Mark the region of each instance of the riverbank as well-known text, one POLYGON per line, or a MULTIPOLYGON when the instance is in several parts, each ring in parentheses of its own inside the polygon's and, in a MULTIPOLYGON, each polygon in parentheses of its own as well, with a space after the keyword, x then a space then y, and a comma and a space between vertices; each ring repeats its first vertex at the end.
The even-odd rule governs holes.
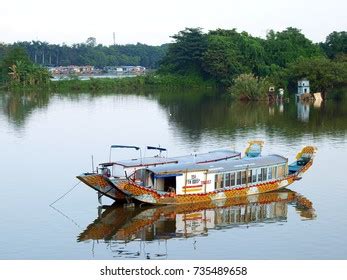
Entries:
POLYGON ((119 89, 124 90, 136 90, 148 88, 152 87, 159 88, 168 89, 191 88, 211 88, 215 87, 215 83, 208 81, 206 81, 199 77, 190 76, 170 75, 143 75, 145 76, 130 77, 113 79, 105 78, 91 79, 86 81, 74 80, 52 82, 52 87, 57 90, 89 90, 93 91, 104 90, 115 90, 119 89))
POLYGON ((24 85, 10 86, 3 86, 3 89, 16 92, 25 91, 37 91, 60 92, 87 92, 110 91, 120 90, 127 91, 153 89, 173 90, 182 89, 217 89, 217 84, 210 80, 205 80, 200 77, 191 75, 181 76, 183 75, 174 75, 170 74, 166 75, 159 75, 152 74, 134 77, 114 78, 91 78, 87 80, 81 80, 77 78, 69 79, 55 80, 43 85, 23 86, 24 85))

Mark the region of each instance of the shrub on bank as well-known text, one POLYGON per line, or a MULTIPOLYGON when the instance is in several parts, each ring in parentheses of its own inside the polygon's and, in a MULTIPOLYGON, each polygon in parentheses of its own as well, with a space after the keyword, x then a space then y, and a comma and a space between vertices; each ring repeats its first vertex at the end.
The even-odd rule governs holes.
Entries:
POLYGON ((233 84, 228 90, 233 98, 241 100, 264 100, 267 98, 267 94, 270 84, 270 83, 266 78, 262 78, 256 77, 252 74, 242 74, 234 79, 233 84))

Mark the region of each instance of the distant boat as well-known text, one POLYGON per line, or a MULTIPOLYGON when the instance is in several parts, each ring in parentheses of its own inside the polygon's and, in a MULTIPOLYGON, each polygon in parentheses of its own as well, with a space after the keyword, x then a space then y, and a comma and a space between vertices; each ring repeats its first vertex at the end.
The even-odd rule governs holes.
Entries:
POLYGON ((284 188, 301 178, 302 174, 312 165, 316 148, 312 146, 305 146, 292 164, 288 165, 288 159, 277 154, 261 156, 263 141, 251 141, 244 157, 240 158, 240 153, 228 150, 215 151, 210 153, 173 158, 157 157, 106 163, 100 165, 101 174, 86 173, 76 177, 103 195, 106 195, 116 200, 157 205, 176 204, 186 204, 217 201, 274 191, 284 188), (134 168, 132 173, 125 172, 125 176, 113 176, 110 168, 116 166, 122 166, 127 169, 134 168))

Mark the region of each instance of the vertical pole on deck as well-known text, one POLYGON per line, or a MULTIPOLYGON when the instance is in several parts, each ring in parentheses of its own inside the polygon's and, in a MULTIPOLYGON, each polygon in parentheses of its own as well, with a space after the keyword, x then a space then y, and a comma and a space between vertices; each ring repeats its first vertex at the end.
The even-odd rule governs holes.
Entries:
POLYGON ((248 187, 248 183, 249 169, 249 165, 247 165, 246 172, 246 187, 248 187))
POLYGON ((204 189, 204 193, 208 192, 207 191, 207 184, 208 174, 208 170, 205 171, 205 176, 204 189))
POLYGON ((186 194, 186 191, 187 187, 186 189, 187 183, 187 168, 185 174, 184 187, 185 187, 184 190, 184 194, 186 194))

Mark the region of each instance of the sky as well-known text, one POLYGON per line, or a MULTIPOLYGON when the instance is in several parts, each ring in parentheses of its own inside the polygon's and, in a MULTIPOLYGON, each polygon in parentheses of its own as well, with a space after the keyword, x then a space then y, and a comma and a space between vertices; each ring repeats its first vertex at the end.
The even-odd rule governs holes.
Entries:
POLYGON ((281 31, 290 26, 298 28, 313 42, 325 41, 326 36, 335 31, 347 31, 347 0, 292 0, 288 1, 274 0, 208 0, 167 0, 101 0, 97 1, 81 0, 61 0, 57 1, 45 0, 3 0, 0 5, 0 42, 9 43, 20 41, 39 40, 59 44, 70 44, 85 42, 88 37, 95 37, 98 43, 106 45, 113 44, 113 33, 114 31, 116 44, 129 44, 138 42, 153 45, 158 45, 173 41, 170 37, 186 27, 202 27, 204 32, 218 28, 229 29, 236 28, 238 32, 245 31, 254 36, 265 37, 269 30, 281 31))

